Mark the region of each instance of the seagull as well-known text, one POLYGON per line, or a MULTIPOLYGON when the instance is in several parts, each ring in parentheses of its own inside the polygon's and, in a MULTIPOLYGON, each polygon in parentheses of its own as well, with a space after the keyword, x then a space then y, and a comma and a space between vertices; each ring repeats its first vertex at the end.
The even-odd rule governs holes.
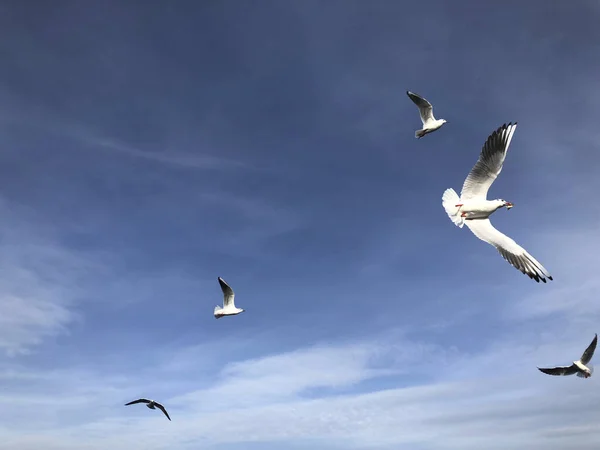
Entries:
POLYGON ((425 135, 434 131, 442 127, 447 121, 443 119, 436 119, 433 115, 433 107, 429 101, 415 93, 407 91, 407 94, 412 101, 418 106, 421 120, 423 124, 423 128, 415 132, 415 138, 421 138, 425 135))
POLYGON ((501 199, 487 200, 487 192, 494 181, 501 172, 508 148, 518 123, 501 126, 489 136, 482 149, 479 159, 464 182, 460 198, 452 188, 448 189, 443 193, 442 204, 447 214, 454 224, 461 228, 466 224, 476 237, 494 246, 499 252, 510 264, 539 283, 540 280, 546 283, 546 279, 553 280, 549 273, 536 259, 509 237, 494 228, 489 219, 490 215, 504 206, 508 210, 513 207, 513 203, 501 199))
POLYGON ((171 421, 169 415, 163 405, 153 400, 143 399, 145 398, 141 398, 136 400, 135 400, 125 404, 125 406, 126 406, 139 403, 145 403, 147 407, 151 409, 155 409, 155 407, 161 410, 170 421, 171 421))
POLYGON ((224 307, 215 306, 214 313, 215 318, 218 319, 224 316, 232 315, 236 315, 246 311, 243 309, 235 307, 234 300, 235 294, 231 287, 220 277, 218 277, 219 283, 224 296, 224 307))
POLYGON ((546 374, 558 376, 565 376, 575 374, 579 377, 584 378, 589 378, 593 372, 593 366, 588 362, 592 359, 597 343, 597 333, 590 344, 581 357, 581 359, 573 362, 572 366, 566 366, 550 368, 537 368, 542 372, 546 374))

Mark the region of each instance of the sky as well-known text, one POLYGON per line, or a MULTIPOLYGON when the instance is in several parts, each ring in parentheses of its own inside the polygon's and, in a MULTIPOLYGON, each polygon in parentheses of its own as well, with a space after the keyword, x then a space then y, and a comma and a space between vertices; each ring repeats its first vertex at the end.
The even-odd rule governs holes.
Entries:
POLYGON ((422 1, 295 0, 139 2, 9 1, 0 2, 0 409, 0 448, 13 450, 164 449, 180 450, 501 449, 597 449, 600 444, 600 378, 549 377, 535 367, 568 364, 579 357, 599 329, 600 150, 598 74, 600 70, 600 5, 595 1, 422 1), (549 270, 555 281, 539 285, 512 267, 493 248, 450 222, 440 203, 445 188, 459 190, 489 134, 510 121, 518 123, 502 172, 488 194, 516 204, 493 215, 493 224, 521 244, 549 270), (431 100, 436 117, 449 121, 443 128, 417 141, 413 134, 422 124, 407 89, 431 100), (218 275, 233 287, 242 315, 215 320, 212 309, 222 301, 218 275), (123 406, 142 396, 164 403, 173 421, 141 405, 123 406))

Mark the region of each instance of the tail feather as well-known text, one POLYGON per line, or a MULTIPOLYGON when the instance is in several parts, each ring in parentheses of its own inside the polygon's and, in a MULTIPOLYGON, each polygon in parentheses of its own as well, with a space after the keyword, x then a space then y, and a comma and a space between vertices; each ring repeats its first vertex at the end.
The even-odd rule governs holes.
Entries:
POLYGON ((415 130, 415 138, 419 138, 423 137, 426 133, 425 129, 415 130))
POLYGON ((223 308, 217 305, 218 306, 215 306, 214 310, 214 314, 217 319, 220 318, 220 314, 219 316, 218 314, 223 308))
POLYGON ((451 221, 458 227, 462 228, 464 224, 464 219, 459 213, 460 208, 456 206, 460 201, 460 198, 456 192, 451 188, 445 190, 442 199, 442 204, 451 221))

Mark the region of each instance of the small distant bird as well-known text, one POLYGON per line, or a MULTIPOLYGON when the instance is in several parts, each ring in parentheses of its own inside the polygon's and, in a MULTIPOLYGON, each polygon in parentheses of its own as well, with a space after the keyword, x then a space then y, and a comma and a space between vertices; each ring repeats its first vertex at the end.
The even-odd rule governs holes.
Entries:
POLYGON ((126 406, 139 403, 145 403, 147 407, 151 409, 155 409, 155 407, 161 410, 170 421, 171 421, 169 415, 163 405, 153 400, 146 399, 142 398, 135 400, 125 404, 125 406, 126 406))
POLYGON ((597 333, 590 344, 583 354, 580 360, 574 361, 572 365, 568 366, 549 368, 537 368, 542 372, 546 374, 558 376, 564 376, 576 374, 578 377, 587 378, 591 376, 593 372, 593 366, 589 363, 592 358, 596 348, 597 342, 597 333))
POLYGON ((418 106, 421 120, 423 124, 423 128, 415 132, 415 137, 419 139, 425 135, 435 131, 442 127, 447 121, 443 119, 435 120, 431 103, 424 98, 412 92, 407 91, 407 94, 412 101, 418 106))
POLYGON ((220 277, 218 277, 219 283, 224 296, 224 300, 223 307, 215 306, 214 313, 215 318, 218 319, 224 316, 232 315, 236 315, 246 311, 243 309, 235 307, 234 300, 235 294, 231 287, 220 277))
POLYGON ((531 255, 522 247, 517 244, 514 240, 495 229, 489 220, 489 216, 497 210, 505 206, 508 210, 513 207, 512 203, 501 199, 487 200, 487 192, 494 181, 501 172, 508 148, 517 125, 509 123, 501 126, 489 136, 483 147, 479 159, 464 182, 461 193, 460 198, 454 190, 450 188, 443 193, 442 204, 447 214, 454 224, 461 228, 466 224, 476 237, 494 246, 502 256, 513 266, 539 283, 540 280, 546 283, 546 279, 553 280, 548 271, 531 255))

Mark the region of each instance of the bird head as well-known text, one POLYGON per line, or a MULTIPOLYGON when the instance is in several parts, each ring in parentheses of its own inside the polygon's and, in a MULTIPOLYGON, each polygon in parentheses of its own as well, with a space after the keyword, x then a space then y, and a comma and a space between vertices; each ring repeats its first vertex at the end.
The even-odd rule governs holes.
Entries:
POLYGON ((501 206, 504 206, 509 210, 514 206, 513 203, 503 200, 501 200, 502 204, 501 206))

